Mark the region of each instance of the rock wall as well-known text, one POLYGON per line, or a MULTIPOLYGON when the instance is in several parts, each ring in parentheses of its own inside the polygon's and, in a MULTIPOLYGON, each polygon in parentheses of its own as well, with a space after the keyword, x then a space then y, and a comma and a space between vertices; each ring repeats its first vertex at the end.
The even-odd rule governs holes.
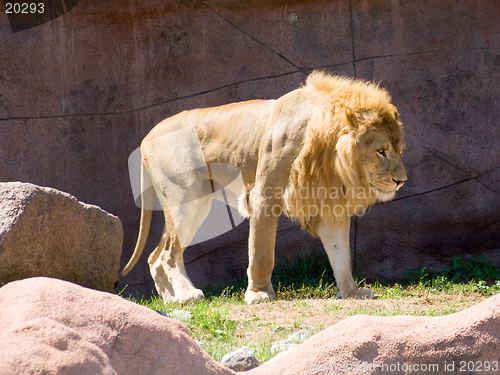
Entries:
MULTIPOLYGON (((155 123, 182 110, 257 98, 275 98, 299 86, 311 70, 319 69, 377 81, 391 92, 406 128, 408 181, 393 202, 375 206, 367 216, 354 220, 351 235, 357 270, 368 277, 403 277, 408 269, 424 265, 435 271, 450 263, 453 256, 485 254, 495 263, 500 263, 500 127, 498 123, 500 84, 500 8, 495 0, 441 0, 431 3, 406 0, 266 1, 95 1, 81 0, 62 16, 36 27, 13 33, 5 11, 0 12, 0 159, 0 181, 25 181, 69 192, 83 202, 95 204, 120 217, 125 232, 122 265, 128 260, 134 246, 140 213, 133 201, 127 166, 128 157, 155 123)), ((199 288, 210 282, 227 283, 244 272, 247 263, 246 246, 247 222, 231 232, 186 251, 187 272, 199 288)), ((280 224, 277 243, 277 257, 290 256, 305 248, 321 250, 320 242, 299 231, 297 225, 284 219, 280 224)), ((125 281, 142 293, 154 289, 146 262, 147 252, 125 281)), ((162 227, 161 215, 156 215, 147 249, 154 247, 162 227)))

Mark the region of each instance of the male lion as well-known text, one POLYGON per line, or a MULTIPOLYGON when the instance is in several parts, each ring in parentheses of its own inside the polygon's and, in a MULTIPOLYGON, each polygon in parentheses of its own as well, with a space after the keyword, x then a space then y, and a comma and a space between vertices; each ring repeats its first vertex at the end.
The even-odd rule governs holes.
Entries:
POLYGON ((147 260, 158 292, 164 300, 183 302, 203 298, 202 291, 194 287, 186 274, 183 259, 183 252, 209 213, 214 191, 214 180, 238 197, 238 210, 250 220, 248 282, 245 299, 248 304, 276 299, 271 282, 278 217, 282 212, 301 223, 303 229, 321 239, 333 269, 338 289, 337 297, 373 298, 372 291, 358 289, 352 276, 349 240, 350 216, 363 213, 374 202, 391 200, 407 178, 402 159, 404 146, 402 126, 396 109, 390 102, 389 93, 372 83, 314 72, 307 78, 306 85, 275 100, 254 100, 211 108, 185 111, 161 122, 148 134, 141 144, 143 169, 142 178, 143 190, 139 237, 132 257, 120 275, 120 280, 133 268, 143 251, 149 230, 152 214, 153 187, 160 201, 165 218, 165 228, 159 244, 147 260), (218 182, 213 173, 217 165, 238 166, 243 183, 230 185, 234 177, 219 173, 218 182))

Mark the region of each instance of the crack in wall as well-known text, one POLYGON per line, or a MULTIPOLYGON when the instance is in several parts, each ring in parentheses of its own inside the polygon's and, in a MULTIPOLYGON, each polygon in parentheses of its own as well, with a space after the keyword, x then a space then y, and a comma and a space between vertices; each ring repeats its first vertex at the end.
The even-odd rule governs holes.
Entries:
POLYGON ((422 147, 434 156, 449 165, 457 169, 466 175, 470 177, 470 179, 475 179, 479 183, 496 194, 500 194, 500 192, 496 190, 492 187, 480 180, 479 179, 486 174, 492 172, 499 167, 495 167, 485 172, 481 172, 469 166, 465 165, 455 158, 441 151, 441 150, 425 139, 410 131, 405 129, 405 133, 411 134, 418 139, 424 144, 428 144, 431 148, 422 145, 422 147))
MULTIPOLYGON (((75 117, 111 116, 130 114, 143 111, 178 101, 193 98, 199 96, 208 94, 243 84, 265 80, 272 79, 281 78, 286 76, 305 72, 299 70, 292 71, 276 75, 253 78, 235 82, 212 89, 206 90, 172 99, 170 99, 152 104, 146 106, 123 111, 111 112, 79 113, 72 113, 61 115, 34 116, 24 117, 8 117, 0 118, 0 122, 13 121, 39 120, 48 119, 55 119, 75 117)), ((353 63, 351 61, 342 63, 309 68, 305 69, 307 73, 319 69, 333 68, 341 66, 353 63)))
POLYGON ((62 115, 21 117, 0 118, 0 122, 13 121, 38 120, 49 119, 55 119, 73 117, 82 117, 105 116, 115 116, 134 113, 143 111, 160 106, 182 100, 193 98, 199 96, 204 95, 228 88, 247 83, 255 82, 263 80, 274 79, 279 78, 298 73, 302 71, 296 70, 277 75, 253 78, 246 80, 235 82, 212 89, 203 91, 188 95, 156 103, 146 106, 125 111, 94 113, 75 113, 62 115))
POLYGON ((500 169, 500 165, 488 170, 482 173, 477 176, 471 177, 443 186, 426 191, 417 193, 410 195, 398 198, 392 199, 391 201, 383 203, 384 202, 377 203, 374 205, 386 204, 419 196, 432 193, 436 191, 442 190, 468 182, 474 180, 487 188, 495 193, 500 195, 500 193, 476 179, 480 178, 485 175, 498 169, 500 169))
MULTIPOLYGON (((309 68, 300 68, 292 64, 297 69, 282 74, 253 78, 239 81, 231 83, 211 89, 202 91, 172 99, 170 99, 145 106, 129 110, 113 112, 77 113, 73 113, 61 115, 34 116, 20 117, 6 117, 0 118, 0 122, 13 121, 39 120, 48 119, 55 119, 75 117, 110 116, 114 116, 134 113, 143 111, 163 105, 212 93, 221 90, 243 84, 263 80, 280 78, 298 73, 308 75, 308 72, 319 69, 333 68, 349 64, 353 64, 354 74, 354 78, 356 78, 356 62, 379 58, 408 56, 416 54, 423 54, 427 53, 463 51, 482 50, 497 50, 497 48, 477 48, 475 49, 451 50, 434 51, 404 54, 387 55, 383 56, 377 56, 359 59, 355 59, 355 53, 353 49, 353 60, 345 62, 330 65, 320 66, 309 68)), ((422 140, 421 138, 407 130, 404 131, 417 137, 422 140)), ((252 38, 254 40, 264 46, 262 43, 252 38)), ((281 57, 288 61, 285 57, 281 57)), ((353 46, 354 49, 354 41, 353 46)))
POLYGON ((464 169, 454 164, 445 158, 439 155, 440 153, 448 157, 452 160, 458 162, 456 163, 461 164, 459 161, 443 153, 439 150, 434 151, 424 146, 422 147, 427 150, 434 156, 438 158, 449 165, 454 167, 470 177, 474 179, 479 183, 488 189, 496 193, 496 194, 500 194, 500 193, 488 185, 478 179, 485 174, 491 172, 499 167, 495 167, 487 172, 482 173, 474 169, 475 168, 467 167, 471 169, 470 170, 474 171, 474 175, 468 172, 464 169))
POLYGON ((467 169, 470 169, 470 171, 467 171, 460 161, 446 154, 438 149, 432 149, 422 145, 422 147, 435 157, 447 164, 457 169, 465 174, 470 177, 474 177, 479 175, 482 173, 472 168, 467 166, 467 169), (457 162, 455 163, 452 162, 457 162))
POLYGON ((276 51, 265 44, 237 26, 219 13, 214 9, 209 6, 200 0, 196 0, 201 4, 207 8, 216 15, 227 23, 232 27, 262 47, 266 49, 274 54, 291 65, 304 74, 307 75, 303 68, 300 67, 294 63, 289 59, 282 54, 276 51))
POLYGON ((477 47, 475 48, 451 49, 434 50, 428 51, 423 51, 406 53, 398 54, 391 54, 375 56, 371 56, 362 58, 356 60, 356 62, 366 61, 368 60, 398 57, 415 56, 427 54, 447 53, 452 52, 464 52, 479 51, 500 50, 500 47, 477 47))
POLYGON ((494 171, 500 169, 500 166, 498 166, 485 172, 479 176, 476 177, 477 182, 478 182, 490 190, 500 195, 500 191, 495 190, 495 189, 481 181, 479 179, 485 175, 494 171))

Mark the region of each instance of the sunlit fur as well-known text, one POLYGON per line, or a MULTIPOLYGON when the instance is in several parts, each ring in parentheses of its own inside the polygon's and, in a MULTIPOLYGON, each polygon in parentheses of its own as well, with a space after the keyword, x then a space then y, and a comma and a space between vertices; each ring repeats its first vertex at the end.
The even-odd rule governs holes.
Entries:
MULTIPOLYGON (((390 103, 391 99, 387 91, 372 83, 329 75, 319 72, 315 72, 308 77, 304 89, 314 94, 316 99, 316 111, 308 125, 303 146, 298 157, 293 163, 285 198, 287 215, 300 222, 304 229, 313 234, 315 227, 319 220, 335 220, 336 215, 325 215, 324 211, 314 216, 314 210, 300 210, 299 207, 323 207, 328 204, 332 209, 344 207, 346 215, 360 214, 378 199, 383 200, 391 199, 395 192, 383 193, 370 184, 363 164, 368 163, 367 153, 371 152, 368 146, 375 141, 387 139, 400 156, 404 147, 402 127, 396 108, 390 103), (310 194, 305 198, 299 196, 298 189, 305 186, 322 194, 310 194), (325 193, 325 187, 327 192, 335 191, 344 192, 337 198, 325 193), (363 143, 362 138, 369 138, 372 142, 368 144, 363 143)), ((389 174, 386 168, 374 166, 380 180, 389 174)), ((393 162, 401 163, 400 159, 393 162)))
MULTIPOLYGON (((308 77, 306 85, 275 100, 255 100, 208 108, 185 111, 164 120, 154 127, 142 142, 141 151, 143 161, 142 186, 155 186, 164 212, 165 228, 160 242, 147 261, 158 292, 165 301, 186 302, 204 297, 202 291, 194 287, 186 273, 178 232, 192 239, 211 209, 204 199, 190 200, 191 188, 202 186, 210 176, 192 167, 202 158, 207 165, 230 164, 239 168, 245 187, 225 186, 225 190, 239 196, 238 209, 250 220, 248 283, 245 299, 249 304, 276 298, 271 281, 278 217, 283 212, 299 222, 311 235, 319 234, 334 270, 340 297, 371 297, 373 293, 357 288, 352 276, 349 243, 349 215, 360 214, 375 201, 391 199, 407 178, 401 157, 404 146, 402 128, 396 108, 390 104, 390 96, 375 84, 315 72, 308 77), (176 143, 165 140, 164 136, 182 129, 196 135, 193 144, 200 148, 203 154, 198 160, 191 153, 183 154, 176 143), (175 205, 169 207, 164 182, 181 172, 183 184, 175 190, 180 196, 178 202, 201 202, 195 208, 181 212, 175 205)), ((151 189, 144 189, 139 235, 132 257, 118 277, 123 278, 137 263, 145 246, 151 222, 154 199, 151 189)))

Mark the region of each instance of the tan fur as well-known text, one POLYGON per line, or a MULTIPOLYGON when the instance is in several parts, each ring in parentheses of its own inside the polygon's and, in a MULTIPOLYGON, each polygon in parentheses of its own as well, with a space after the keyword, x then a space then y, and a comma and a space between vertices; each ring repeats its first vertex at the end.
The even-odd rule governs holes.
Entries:
MULTIPOLYGON (((314 217, 301 215, 298 209, 301 206, 334 206, 351 207, 344 212, 350 216, 364 211, 378 199, 376 193, 358 194, 360 187, 367 192, 371 191, 369 183, 364 177, 357 164, 362 163, 362 158, 366 152, 364 145, 359 145, 360 140, 370 129, 376 129, 388 135, 400 155, 404 147, 401 123, 395 107, 390 103, 391 99, 386 91, 373 84, 340 77, 332 77, 316 71, 308 77, 305 89, 314 92, 319 98, 321 111, 316 112, 309 124, 305 136, 304 146, 293 164, 285 197, 287 202, 297 202, 292 210, 288 210, 288 215, 302 224, 303 228, 314 234, 314 217), (300 199, 296 191, 302 186, 326 187, 330 190, 345 191, 336 199, 331 199, 327 196, 313 196, 309 193, 309 199, 300 199)), ((335 215, 321 218, 325 220, 335 220, 335 215)), ((383 135, 376 133, 374 137, 381 139, 383 135)), ((398 158, 397 163, 402 164, 398 158)))
MULTIPOLYGON (((357 289, 351 274, 349 242, 349 218, 355 214, 360 215, 378 199, 384 201, 391 199, 407 178, 401 158, 404 147, 402 126, 396 109, 391 103, 389 94, 375 84, 314 72, 308 78, 305 86, 289 93, 276 100, 242 102, 219 107, 186 111, 163 121, 150 132, 141 145, 142 156, 147 173, 162 203, 166 220, 166 226, 162 240, 149 260, 152 275, 159 293, 164 299, 182 302, 203 297, 202 293, 191 284, 185 272, 182 256, 185 247, 180 246, 178 234, 192 237, 208 213, 209 207, 205 202, 188 214, 168 206, 163 176, 189 168, 191 160, 180 161, 186 168, 180 168, 178 160, 172 161, 177 153, 168 154, 168 148, 176 146, 157 142, 166 134, 194 126, 206 164, 225 163, 239 166, 244 185, 238 193, 238 210, 250 220, 248 284, 245 301, 252 303, 276 298, 271 283, 271 275, 274 264, 274 249, 278 217, 282 212, 301 223, 302 227, 312 234, 320 236, 334 270, 340 297, 372 297, 371 292, 357 289)), ((126 276, 142 252, 145 241, 142 233, 147 231, 150 215, 141 215, 141 234, 132 258, 120 276, 126 276)), ((176 192, 181 196, 190 194, 185 186, 200 187, 204 174, 186 173, 176 192)))

